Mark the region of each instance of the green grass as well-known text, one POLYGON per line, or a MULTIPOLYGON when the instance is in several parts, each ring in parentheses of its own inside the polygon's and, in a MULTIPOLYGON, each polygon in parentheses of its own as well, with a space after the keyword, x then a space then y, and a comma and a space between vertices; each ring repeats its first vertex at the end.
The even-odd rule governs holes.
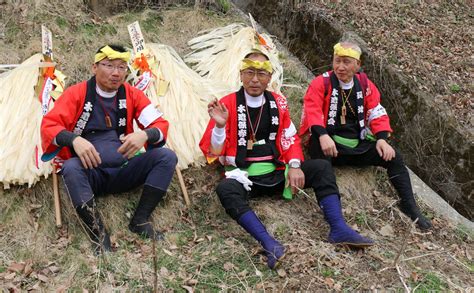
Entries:
POLYGON ((446 283, 442 280, 435 274, 431 272, 429 272, 419 281, 412 285, 413 288, 417 288, 412 292, 442 292, 446 291, 448 287, 446 283))
POLYGON ((146 19, 140 22, 140 26, 142 27, 144 31, 154 31, 158 30, 161 25, 163 21, 163 19, 162 15, 156 12, 149 12, 147 15, 146 19))
POLYGON ((463 225, 459 225, 455 227, 454 234, 456 237, 457 238, 462 241, 466 241, 474 239, 474 232, 472 231, 468 228, 463 225))
POLYGON ((58 26, 63 29, 69 26, 69 25, 68 21, 64 18, 60 16, 58 16, 55 21, 58 26))

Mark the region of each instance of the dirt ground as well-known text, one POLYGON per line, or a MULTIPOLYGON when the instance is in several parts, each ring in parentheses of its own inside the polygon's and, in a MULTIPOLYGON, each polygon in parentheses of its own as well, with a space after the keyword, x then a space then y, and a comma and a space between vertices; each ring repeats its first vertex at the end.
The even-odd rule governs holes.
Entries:
MULTIPOLYGON (((157 243, 142 239, 128 231, 127 224, 139 197, 140 190, 122 195, 110 195, 97 201, 111 235, 116 252, 98 258, 93 256, 89 243, 62 188, 63 228, 55 229, 51 179, 43 180, 33 188, 15 187, 9 190, 0 189, 0 289, 13 292, 29 290, 42 291, 153 291, 281 291, 397 291, 410 290, 420 292, 473 290, 474 256, 473 234, 462 227, 454 226, 422 206, 423 210, 433 221, 434 230, 421 234, 397 208, 397 196, 389 184, 384 170, 376 168, 340 168, 336 170, 346 218, 355 229, 375 240, 377 245, 364 251, 352 251, 330 245, 326 240, 328 228, 311 190, 298 194, 293 201, 285 201, 277 197, 255 199, 251 204, 270 232, 284 243, 288 252, 280 268, 275 271, 268 270, 257 243, 225 214, 214 191, 222 171, 213 165, 202 168, 191 168, 182 172, 193 203, 189 210, 183 203, 177 179, 173 181, 167 197, 154 214, 154 225, 166 231, 166 241, 157 243)), ((126 25, 136 20, 140 21, 146 40, 172 45, 182 56, 189 51, 185 43, 201 30, 244 20, 232 12, 225 15, 178 6, 165 11, 124 12, 102 21, 92 20, 80 0, 29 3, 15 2, 0 5, 0 64, 18 63, 40 50, 40 24, 45 22, 54 34, 55 57, 70 84, 89 77, 89 61, 98 47, 105 42, 129 43, 126 25)), ((299 101, 309 83, 297 69, 295 62, 282 54, 288 83, 301 86, 283 89, 289 100, 293 117, 300 117, 299 101)))

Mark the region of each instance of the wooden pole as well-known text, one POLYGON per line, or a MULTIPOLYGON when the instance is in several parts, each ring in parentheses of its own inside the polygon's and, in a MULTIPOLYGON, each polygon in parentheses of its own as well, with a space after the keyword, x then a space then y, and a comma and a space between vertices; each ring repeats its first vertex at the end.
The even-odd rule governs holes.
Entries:
POLYGON ((183 195, 185 202, 188 208, 191 205, 187 190, 181 171, 177 165, 176 167, 176 173, 177 173, 180 185, 183 195))
POLYGON ((55 210, 56 226, 61 228, 62 224, 61 214, 60 203, 59 189, 58 182, 58 176, 56 172, 56 168, 57 167, 53 166, 53 188, 54 200, 55 210))

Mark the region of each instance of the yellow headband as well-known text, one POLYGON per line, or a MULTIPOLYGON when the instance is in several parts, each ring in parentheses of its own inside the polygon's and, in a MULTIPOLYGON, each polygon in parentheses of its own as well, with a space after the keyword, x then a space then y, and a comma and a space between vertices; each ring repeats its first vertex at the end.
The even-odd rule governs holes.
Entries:
POLYGON ((108 46, 104 46, 100 51, 100 52, 95 55, 94 63, 96 63, 106 58, 111 59, 109 60, 120 59, 124 61, 127 62, 130 60, 130 52, 119 52, 114 50, 110 47, 108 46))
POLYGON ((361 54, 359 52, 352 48, 345 48, 340 44, 342 43, 337 43, 334 47, 334 55, 345 57, 343 56, 351 57, 357 60, 360 60, 360 56, 361 54))
POLYGON ((263 61, 257 61, 246 58, 242 60, 240 69, 243 70, 250 68, 252 68, 264 70, 270 73, 274 72, 273 71, 272 66, 269 60, 263 61))

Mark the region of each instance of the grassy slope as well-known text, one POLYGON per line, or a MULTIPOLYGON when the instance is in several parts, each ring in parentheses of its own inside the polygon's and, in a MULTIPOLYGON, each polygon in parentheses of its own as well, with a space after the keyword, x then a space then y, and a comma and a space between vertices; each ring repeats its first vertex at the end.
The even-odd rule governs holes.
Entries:
MULTIPOLYGON (((346 290, 378 288, 403 289, 401 278, 412 288, 425 289, 454 290, 468 286, 473 273, 472 250, 472 236, 438 218, 434 219, 435 229, 433 233, 423 234, 411 229, 407 221, 394 206, 396 198, 383 171, 372 168, 361 169, 345 168, 337 170, 338 180, 344 200, 345 212, 348 221, 364 234, 374 238, 380 244, 365 252, 348 252, 337 249, 325 242, 328 229, 314 200, 301 195, 289 203, 276 198, 256 200, 253 205, 269 230, 286 244, 289 252, 281 270, 275 272, 267 270, 263 258, 258 252, 258 245, 224 213, 213 190, 219 176, 218 171, 213 166, 200 169, 189 169, 183 172, 194 204, 190 210, 184 209, 176 179, 172 185, 167 198, 155 211, 154 224, 167 231, 167 241, 157 244, 155 253, 151 242, 132 235, 126 228, 129 216, 138 200, 139 190, 123 195, 112 195, 98 201, 118 251, 97 259, 92 256, 87 238, 83 232, 67 198, 62 196, 64 227, 58 231, 54 226, 51 180, 43 180, 33 188, 15 187, 0 194, 0 288, 40 288, 48 291, 61 288, 99 290, 123 289, 128 290, 152 290, 154 281, 154 256, 156 257, 157 281, 159 289, 185 290, 187 286, 202 290, 297 289, 303 290, 342 289, 346 290), (401 248, 405 246, 401 259, 416 256, 421 258, 399 262, 400 276, 393 264, 401 248)), ((172 46, 181 54, 187 53, 185 42, 200 30, 230 23, 239 19, 236 15, 221 16, 210 12, 178 8, 161 12, 125 13, 117 15, 103 22, 94 23, 82 9, 80 1, 70 1, 65 4, 54 3, 16 5, 2 11, 2 21, 6 26, 6 33, 0 51, 0 63, 16 63, 40 50, 39 35, 41 21, 46 23, 54 35, 55 56, 72 84, 89 76, 89 61, 97 47, 106 42, 129 43, 126 25, 139 19, 147 41, 161 42, 172 46), (60 17, 55 16, 51 11, 59 11, 60 17)), ((294 61, 285 58, 288 82, 299 84, 302 88, 285 89, 297 123, 301 107, 301 98, 308 83, 295 68, 294 61)))

